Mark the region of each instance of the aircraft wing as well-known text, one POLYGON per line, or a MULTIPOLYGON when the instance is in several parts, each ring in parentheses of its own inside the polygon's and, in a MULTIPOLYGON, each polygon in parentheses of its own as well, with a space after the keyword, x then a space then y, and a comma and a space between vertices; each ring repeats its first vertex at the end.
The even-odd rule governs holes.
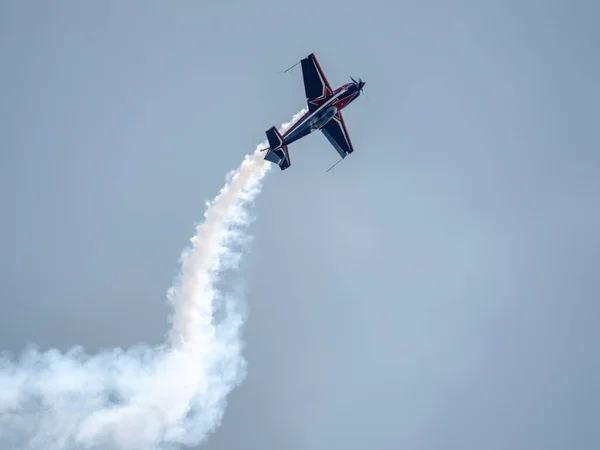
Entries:
POLYGON ((325 99, 332 95, 333 91, 318 62, 313 52, 308 57, 301 60, 305 91, 307 103, 308 103, 309 111, 316 109, 325 99))
POLYGON ((344 158, 354 151, 341 111, 338 111, 335 115, 321 130, 326 137, 343 159, 344 158))

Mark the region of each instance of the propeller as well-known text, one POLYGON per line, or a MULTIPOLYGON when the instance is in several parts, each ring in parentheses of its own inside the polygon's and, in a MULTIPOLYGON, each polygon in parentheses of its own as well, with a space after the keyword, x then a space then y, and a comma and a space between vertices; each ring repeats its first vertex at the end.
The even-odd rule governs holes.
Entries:
POLYGON ((359 90, 362 91, 366 83, 367 82, 362 81, 362 80, 359 76, 359 80, 357 81, 352 77, 350 77, 353 83, 358 86, 359 90))

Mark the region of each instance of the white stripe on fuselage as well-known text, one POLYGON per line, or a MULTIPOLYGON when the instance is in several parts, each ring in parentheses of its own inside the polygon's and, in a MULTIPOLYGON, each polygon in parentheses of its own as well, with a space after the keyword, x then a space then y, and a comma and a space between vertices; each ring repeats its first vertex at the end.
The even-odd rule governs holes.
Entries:
POLYGON ((304 121, 299 122, 286 133, 286 136, 290 134, 298 128, 301 123, 305 123, 309 121, 312 117, 325 107, 330 106, 332 102, 336 100, 342 94, 346 92, 347 92, 347 88, 346 88, 341 90, 341 91, 334 95, 322 105, 319 107, 311 114, 303 120, 304 121))

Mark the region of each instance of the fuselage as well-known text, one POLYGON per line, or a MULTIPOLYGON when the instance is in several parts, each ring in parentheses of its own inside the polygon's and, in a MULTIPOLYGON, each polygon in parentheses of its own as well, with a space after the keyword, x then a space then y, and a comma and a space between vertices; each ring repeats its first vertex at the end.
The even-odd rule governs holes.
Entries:
POLYGON ((332 95, 323 98, 320 102, 315 101, 316 107, 309 111, 296 122, 283 136, 285 143, 289 144, 325 126, 335 115, 339 111, 343 109, 360 95, 360 90, 357 84, 353 83, 348 83, 335 90, 332 95))

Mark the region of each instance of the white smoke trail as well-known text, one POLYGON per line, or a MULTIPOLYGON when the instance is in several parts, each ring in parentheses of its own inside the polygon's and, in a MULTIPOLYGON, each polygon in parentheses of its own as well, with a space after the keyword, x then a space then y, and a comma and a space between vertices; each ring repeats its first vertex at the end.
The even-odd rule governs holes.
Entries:
MULTIPOLYGON (((159 347, 137 346, 124 351, 118 348, 89 356, 78 346, 63 354, 56 349, 41 353, 35 348, 27 349, 17 362, 5 355, 0 360, 0 449, 60 450, 73 449, 117 449, 140 450, 169 449, 202 443, 220 423, 226 406, 226 395, 245 378, 245 361, 242 356, 240 298, 223 298, 216 285, 222 272, 234 268, 238 257, 234 247, 244 242, 243 227, 250 222, 245 209, 260 191, 261 181, 271 166, 257 148, 253 155, 248 155, 237 170, 229 174, 226 185, 212 202, 208 203, 204 222, 198 226, 190 248, 182 254, 179 280, 168 294, 169 303, 173 306, 172 325, 167 342, 159 347), (224 312, 220 319, 215 313, 220 304, 224 312)), ((305 110, 281 127, 286 130, 305 110)))

